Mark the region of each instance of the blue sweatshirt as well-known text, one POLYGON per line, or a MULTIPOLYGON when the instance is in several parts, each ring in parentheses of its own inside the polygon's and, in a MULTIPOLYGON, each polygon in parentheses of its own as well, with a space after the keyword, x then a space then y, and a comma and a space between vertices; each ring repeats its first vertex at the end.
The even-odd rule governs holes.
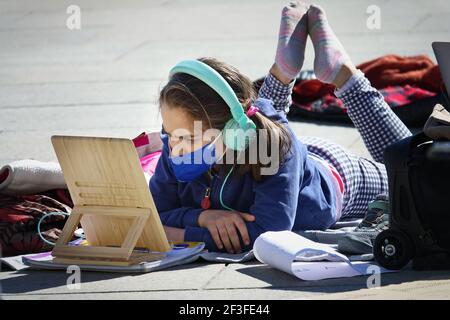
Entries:
MULTIPOLYGON (((336 192, 335 185, 326 169, 314 160, 307 156, 306 146, 299 141, 289 126, 285 114, 275 110, 270 100, 260 98, 254 102, 266 117, 284 124, 292 135, 292 146, 287 158, 280 166, 277 173, 273 175, 262 176, 262 181, 256 183, 250 172, 238 177, 231 174, 224 187, 222 198, 226 205, 238 211, 255 215, 255 221, 246 223, 251 242, 247 247, 240 238, 242 251, 251 250, 254 242, 259 235, 267 231, 325 229, 334 224, 336 216, 336 192)), ((210 209, 216 209, 227 210, 221 206, 219 199, 219 193, 226 174, 214 175, 211 184, 207 176, 202 176, 191 182, 178 182, 168 161, 169 155, 169 148, 167 139, 163 139, 164 146, 154 174, 151 179, 149 186, 163 225, 185 229, 185 241, 196 241, 205 242, 207 249, 211 251, 225 252, 217 248, 209 230, 198 226, 198 218, 202 211, 201 204, 207 187, 211 187, 210 200, 211 204, 210 209)))

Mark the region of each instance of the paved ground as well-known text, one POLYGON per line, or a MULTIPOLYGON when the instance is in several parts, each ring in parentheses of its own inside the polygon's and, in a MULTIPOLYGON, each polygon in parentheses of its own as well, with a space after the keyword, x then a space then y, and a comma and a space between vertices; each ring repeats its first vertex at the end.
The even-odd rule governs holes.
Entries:
MULTIPOLYGON (((181 59, 203 56, 213 56, 231 63, 253 78, 264 76, 274 57, 280 9, 284 1, 255 0, 247 1, 191 1, 125 1, 56 1, 10 0, 0 2, 0 139, 0 165, 16 160, 30 158, 46 161, 56 161, 50 141, 52 134, 72 134, 126 137, 131 138, 145 130, 158 130, 161 122, 155 102, 159 88, 165 81, 169 68, 181 59), (73 3, 81 8, 81 30, 69 30, 66 26, 66 8, 73 3)), ((65 288, 66 274, 55 272, 1 272, 0 277, 4 298, 87 298, 213 298, 300 299, 314 297, 337 298, 449 298, 450 286, 449 273, 421 273, 410 271, 382 276, 382 289, 366 289, 366 278, 303 282, 259 264, 232 265, 199 263, 146 275, 130 276, 90 273, 83 274, 83 288, 75 293, 65 288)), ((327 11, 332 25, 356 64, 387 53, 432 55, 430 43, 434 40, 447 40, 450 29, 450 3, 446 0, 412 1, 374 0, 318 1, 327 11), (381 10, 381 30, 369 30, 366 25, 368 5, 377 5, 381 10)), ((315 135, 329 138, 362 155, 368 155, 356 130, 351 127, 301 121, 292 124, 298 135, 315 135)), ((313 49, 308 45, 305 68, 312 68, 313 49)))

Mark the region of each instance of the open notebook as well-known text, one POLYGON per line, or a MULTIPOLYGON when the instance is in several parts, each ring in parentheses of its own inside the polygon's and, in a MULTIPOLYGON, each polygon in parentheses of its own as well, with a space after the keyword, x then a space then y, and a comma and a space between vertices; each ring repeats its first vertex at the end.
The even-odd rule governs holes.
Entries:
POLYGON ((374 261, 351 261, 348 257, 337 251, 329 245, 315 242, 310 240, 290 231, 281 231, 277 232, 266 232, 259 236, 255 242, 253 250, 255 256, 259 261, 304 280, 319 280, 333 278, 350 277, 364 275, 370 275, 376 273, 393 272, 378 266, 374 261))
MULTIPOLYGON (((79 266, 81 270, 108 272, 142 273, 156 271, 175 266, 192 262, 198 259, 205 246, 203 242, 188 242, 184 243, 181 242, 177 243, 173 243, 171 251, 165 253, 161 259, 148 262, 143 262, 127 266, 95 265, 83 264, 79 266)), ((19 256, 2 258, 1 262, 7 265, 14 270, 30 269, 41 269, 66 270, 68 265, 55 262, 51 252, 42 252, 44 253, 31 254, 19 256)), ((81 246, 86 245, 85 240, 75 240, 69 244, 76 246, 81 246)))

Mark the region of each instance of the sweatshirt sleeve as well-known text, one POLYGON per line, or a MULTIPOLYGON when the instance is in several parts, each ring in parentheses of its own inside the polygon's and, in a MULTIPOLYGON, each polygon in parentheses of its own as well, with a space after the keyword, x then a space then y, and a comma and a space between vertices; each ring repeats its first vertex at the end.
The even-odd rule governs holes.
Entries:
POLYGON ((178 183, 168 163, 168 152, 166 148, 163 148, 163 151, 157 165, 153 176, 151 177, 149 185, 156 207, 163 225, 172 227, 183 228, 190 226, 198 226, 198 217, 203 210, 204 209, 181 206, 181 202, 178 195, 178 183))
MULTIPOLYGON (((241 247, 243 251, 250 251, 253 247, 253 243, 259 235, 267 231, 274 231, 291 230, 294 224, 297 209, 299 189, 299 182, 302 177, 303 171, 301 167, 304 162, 300 159, 300 153, 298 149, 296 152, 290 154, 290 156, 279 169, 276 174, 269 176, 265 176, 261 182, 255 183, 254 190, 255 197, 253 205, 249 209, 250 213, 256 217, 255 221, 246 223, 250 238, 250 245, 245 246, 241 238, 241 247)), ((216 246, 209 231, 205 228, 197 227, 187 227, 185 230, 185 241, 198 241, 205 242, 206 248, 210 251, 223 252, 227 250, 219 250, 216 246)), ((297 145, 292 148, 298 148, 297 145)))

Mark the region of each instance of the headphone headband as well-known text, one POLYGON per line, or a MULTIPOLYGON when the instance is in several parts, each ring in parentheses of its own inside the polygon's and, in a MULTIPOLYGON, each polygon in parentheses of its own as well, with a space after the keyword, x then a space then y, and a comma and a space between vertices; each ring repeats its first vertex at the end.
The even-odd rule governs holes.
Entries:
POLYGON ((198 60, 185 60, 180 62, 171 69, 168 76, 171 77, 176 73, 185 73, 195 77, 202 81, 218 93, 229 107, 233 118, 239 125, 239 127, 245 130, 250 129, 256 129, 255 123, 246 115, 240 102, 229 84, 218 72, 208 65, 198 60))

